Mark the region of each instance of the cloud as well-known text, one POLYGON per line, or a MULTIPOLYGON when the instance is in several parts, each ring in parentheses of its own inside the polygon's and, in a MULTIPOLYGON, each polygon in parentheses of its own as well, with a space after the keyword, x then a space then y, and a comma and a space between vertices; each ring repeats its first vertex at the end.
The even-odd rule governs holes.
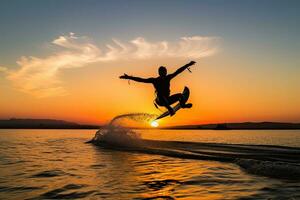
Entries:
POLYGON ((52 41, 51 44, 60 48, 60 50, 52 55, 42 58, 32 56, 28 57, 23 56, 17 63, 20 67, 16 70, 12 71, 7 71, 5 67, 0 67, 0 71, 6 71, 7 78, 12 81, 16 88, 22 91, 38 97, 59 96, 67 94, 59 77, 60 69, 84 67, 91 63, 104 62, 108 62, 120 60, 147 59, 156 58, 177 58, 198 59, 204 57, 210 56, 216 53, 218 49, 218 42, 219 38, 215 37, 203 37, 199 36, 187 37, 183 37, 177 42, 169 42, 165 41, 153 42, 148 42, 145 38, 141 37, 136 38, 128 42, 124 43, 116 39, 112 39, 112 43, 107 45, 102 49, 97 46, 86 37, 77 37, 74 33, 70 33, 67 35, 62 35, 52 41))

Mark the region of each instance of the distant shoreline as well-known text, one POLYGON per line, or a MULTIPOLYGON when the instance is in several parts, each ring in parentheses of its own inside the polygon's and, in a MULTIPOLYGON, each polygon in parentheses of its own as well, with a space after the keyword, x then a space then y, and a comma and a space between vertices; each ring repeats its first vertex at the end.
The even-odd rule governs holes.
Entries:
POLYGON ((49 129, 54 129, 52 130, 59 129, 57 130, 63 129, 61 130, 65 129, 68 130, 66 129, 75 130, 88 130, 99 129, 102 127, 98 126, 100 127, 56 127, 58 128, 52 127, 0 127, 0 131, 2 129, 46 129, 44 130, 49 129))
POLYGON ((0 120, 0 129, 98 129, 102 126, 97 125, 81 124, 66 121, 62 120, 46 119, 21 119, 11 118, 13 119, 4 120, 0 120))
MULTIPOLYGON (((165 127, 155 128, 156 129, 177 130, 300 130, 300 123, 273 122, 244 122, 240 123, 219 123, 213 124, 191 125, 186 125, 165 127)), ((62 120, 46 119, 21 119, 11 118, 13 119, 0 120, 0 129, 98 129, 102 127, 101 125, 81 124, 66 121, 62 120)), ((149 127, 142 127, 136 129, 155 129, 149 127)))

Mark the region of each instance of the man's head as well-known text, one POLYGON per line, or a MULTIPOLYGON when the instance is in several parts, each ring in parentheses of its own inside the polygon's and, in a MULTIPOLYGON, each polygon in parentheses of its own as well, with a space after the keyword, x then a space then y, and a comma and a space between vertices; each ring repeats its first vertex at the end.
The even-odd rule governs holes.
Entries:
POLYGON ((167 71, 166 67, 162 66, 160 66, 158 70, 159 75, 162 76, 166 76, 167 75, 167 71))

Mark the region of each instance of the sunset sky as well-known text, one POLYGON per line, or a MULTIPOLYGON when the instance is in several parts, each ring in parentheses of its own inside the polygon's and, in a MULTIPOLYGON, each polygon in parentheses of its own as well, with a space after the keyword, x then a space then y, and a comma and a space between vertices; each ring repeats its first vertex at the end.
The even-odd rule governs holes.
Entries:
POLYGON ((161 113, 153 106, 154 92, 152 85, 130 82, 117 78, 124 73, 144 77, 157 77, 157 68, 162 65, 167 66, 169 73, 173 71, 194 59, 198 63, 191 67, 192 73, 184 72, 171 82, 171 93, 181 92, 186 85, 191 91, 190 102, 194 105, 192 109, 181 110, 173 117, 162 120, 162 125, 175 125, 182 124, 253 121, 273 121, 300 122, 300 11, 300 1, 253 0, 249 1, 212 0, 206 1, 191 0, 179 1, 139 1, 53 0, 46 1, 34 0, 20 1, 2 0, 0 6, 0 118, 47 118, 60 119, 83 123, 105 123, 118 114, 138 112, 161 113))

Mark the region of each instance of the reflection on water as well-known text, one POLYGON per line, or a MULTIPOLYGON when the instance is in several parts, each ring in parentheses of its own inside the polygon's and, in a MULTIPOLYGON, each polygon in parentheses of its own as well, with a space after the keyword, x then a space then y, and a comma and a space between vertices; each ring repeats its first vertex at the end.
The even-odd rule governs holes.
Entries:
POLYGON ((224 130, 226 131, 218 130, 162 130, 157 131, 153 130, 138 130, 142 133, 142 138, 145 139, 163 140, 170 141, 182 141, 203 142, 214 143, 237 144, 244 144, 267 145, 275 145, 295 147, 300 147, 300 130, 224 130))
MULTIPOLYGON (((84 143, 93 137, 97 130, 0 130, 0 199, 74 199, 78 198, 97 199, 243 199, 264 199, 273 198, 277 199, 300 198, 300 185, 298 180, 281 180, 248 174, 234 164, 213 161, 195 160, 175 158, 159 155, 117 151, 84 143)), ((214 133, 203 131, 196 132, 188 131, 145 131, 141 131, 143 138, 152 139, 176 140, 231 143, 250 143, 255 144, 255 140, 250 138, 257 138, 256 144, 260 141, 267 142, 263 139, 259 139, 260 135, 256 131, 248 132, 240 132, 239 142, 235 133, 231 136, 229 132, 223 131, 214 133)), ((299 146, 299 139, 300 133, 286 131, 282 136, 275 132, 263 132, 261 138, 268 138, 268 144, 291 146, 299 146), (289 142, 285 142, 285 138, 289 138, 289 142), (279 136, 282 141, 277 141, 279 136)))

